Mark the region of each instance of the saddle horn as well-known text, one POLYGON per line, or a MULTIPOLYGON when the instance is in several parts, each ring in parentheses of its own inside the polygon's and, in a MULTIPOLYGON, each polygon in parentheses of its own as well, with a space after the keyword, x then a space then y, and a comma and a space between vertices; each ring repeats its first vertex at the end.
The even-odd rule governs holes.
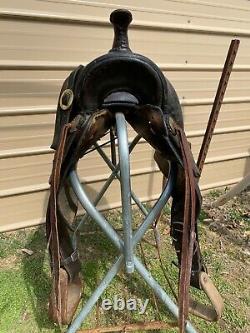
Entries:
POLYGON ((129 25, 132 21, 132 15, 130 11, 122 9, 118 9, 118 10, 113 11, 110 16, 110 21, 113 25, 114 29, 114 37, 112 49, 111 48, 110 52, 119 51, 124 51, 131 52, 130 47, 129 49, 128 33, 128 29, 129 25))

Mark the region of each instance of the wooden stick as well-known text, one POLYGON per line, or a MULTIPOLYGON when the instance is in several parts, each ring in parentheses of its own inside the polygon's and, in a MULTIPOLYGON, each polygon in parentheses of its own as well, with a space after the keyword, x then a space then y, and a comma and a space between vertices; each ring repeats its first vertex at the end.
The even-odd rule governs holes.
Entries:
POLYGON ((151 321, 153 322, 149 322, 130 324, 123 324, 115 326, 103 327, 96 328, 92 329, 84 329, 77 332, 80 333, 100 333, 119 332, 131 332, 139 330, 145 331, 152 330, 159 330, 173 328, 178 326, 177 322, 171 322, 167 323, 158 321, 151 321))
POLYGON ((223 205, 228 201, 234 197, 238 195, 242 192, 249 186, 250 186, 250 174, 249 174, 243 178, 240 182, 233 187, 225 194, 219 197, 212 205, 214 207, 222 206, 223 205))
POLYGON ((234 62, 238 49, 240 41, 237 38, 231 41, 227 56, 221 76, 219 83, 214 101, 205 133, 202 144, 197 161, 197 166, 201 174, 203 168, 208 151, 213 134, 221 107, 229 79, 233 66, 234 62))

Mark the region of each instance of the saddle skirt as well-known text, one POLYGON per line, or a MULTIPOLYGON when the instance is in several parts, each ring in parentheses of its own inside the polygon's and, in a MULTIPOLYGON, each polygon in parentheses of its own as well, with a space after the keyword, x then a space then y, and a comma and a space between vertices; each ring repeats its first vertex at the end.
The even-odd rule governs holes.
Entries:
POLYGON ((192 155, 190 145, 185 137, 181 107, 174 88, 161 71, 151 60, 130 50, 127 35, 127 30, 132 18, 131 12, 124 10, 116 10, 111 15, 110 20, 114 27, 115 35, 112 49, 106 54, 94 60, 85 67, 81 66, 75 69, 64 82, 59 96, 53 141, 51 146, 55 151, 52 173, 50 179, 50 195, 47 212, 46 225, 47 237, 49 244, 53 282, 50 300, 50 316, 56 323, 65 324, 71 321, 80 300, 83 285, 80 270, 80 264, 76 244, 72 244, 72 234, 77 211, 77 199, 68 180, 69 172, 76 168, 77 163, 96 142, 115 126, 115 111, 123 112, 128 122, 155 150, 154 158, 164 176, 168 178, 170 161, 175 171, 175 187, 172 194, 171 223, 171 234, 176 252, 180 271, 179 280, 179 306, 180 312, 179 321, 180 331, 184 332, 185 324, 190 306, 196 309, 192 311, 208 320, 217 320, 221 313, 223 305, 219 295, 206 274, 206 269, 202 259, 198 238, 197 223, 202 201, 198 183, 200 175, 192 155), (188 290, 190 285, 205 290, 212 302, 215 309, 202 308, 196 303, 190 302, 188 290), (213 297, 209 294, 212 287, 213 297))

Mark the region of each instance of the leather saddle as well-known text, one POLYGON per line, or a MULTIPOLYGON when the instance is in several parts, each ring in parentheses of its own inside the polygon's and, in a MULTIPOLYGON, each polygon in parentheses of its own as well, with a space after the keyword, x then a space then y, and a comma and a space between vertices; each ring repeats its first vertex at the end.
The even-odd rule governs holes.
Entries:
POLYGON ((150 59, 130 51, 127 34, 127 30, 132 18, 131 12, 124 10, 116 10, 110 15, 110 20, 114 27, 114 40, 112 49, 106 54, 94 60, 85 67, 80 66, 74 70, 64 82, 59 97, 53 142, 51 146, 55 151, 52 173, 50 179, 51 184, 46 223, 47 237, 49 244, 53 282, 49 310, 51 318, 59 324, 65 324, 71 321, 80 300, 83 285, 80 273, 80 263, 76 244, 72 243, 72 234, 77 211, 77 199, 68 181, 69 172, 75 168, 78 161, 91 147, 115 125, 115 112, 118 110, 123 112, 128 122, 155 150, 154 158, 164 176, 168 177, 170 161, 175 171, 175 187, 172 195, 171 222, 171 234, 178 259, 179 275, 179 288, 180 330, 183 331, 189 310, 208 320, 218 320, 221 314, 223 303, 216 289, 207 275, 205 266, 202 259, 198 238, 197 223, 202 201, 198 183, 200 176, 184 132, 182 112, 176 92, 171 84, 164 76, 159 68, 150 59), (190 284, 196 288, 204 290, 210 299, 213 306, 208 308, 189 299, 188 289, 190 284))

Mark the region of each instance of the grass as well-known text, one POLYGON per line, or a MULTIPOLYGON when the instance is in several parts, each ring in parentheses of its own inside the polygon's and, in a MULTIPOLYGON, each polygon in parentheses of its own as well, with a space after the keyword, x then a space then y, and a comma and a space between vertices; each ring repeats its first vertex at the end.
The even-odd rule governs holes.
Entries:
MULTIPOLYGON (((249 208, 245 199, 239 198, 224 209, 211 209, 207 208, 201 213, 199 228, 203 255, 210 273, 225 301, 225 309, 222 319, 217 323, 209 323, 191 316, 191 320, 200 332, 217 333, 250 333, 249 318, 250 295, 249 290, 249 253, 245 253, 249 232, 249 208), (218 223, 220 227, 215 227, 214 223, 218 223)), ((47 304, 51 282, 48 255, 46 250, 45 233, 44 226, 0 234, 0 333, 17 333, 21 332, 38 333, 60 332, 59 328, 49 321, 47 314, 47 304), (31 256, 21 250, 28 249, 34 251, 31 256)), ((150 299, 146 312, 143 317, 138 311, 104 311, 101 307, 101 300, 88 317, 83 327, 105 326, 147 320, 155 320, 173 321, 172 317, 153 296, 151 291, 136 272, 132 279, 127 277, 122 271, 103 295, 102 299, 108 298, 113 299, 114 295, 127 299, 131 298, 150 299), (157 312, 155 302, 159 310, 157 312)), ((84 226, 80 240, 80 251, 82 263, 82 272, 85 284, 83 302, 88 298, 113 262, 118 253, 100 230, 90 222, 84 226)), ((176 286, 178 275, 177 269, 171 262, 176 259, 169 235, 169 206, 164 209, 160 225, 162 258, 165 264, 166 271, 172 282, 176 286)), ((146 258, 146 263, 155 278, 170 292, 157 258, 152 231, 148 231, 142 243, 142 248, 146 258)), ((106 215, 115 228, 121 228, 120 213, 118 210, 106 215)), ((202 292, 193 289, 192 294, 201 301, 206 302, 206 298, 202 292)), ((205 204, 218 196, 218 192, 214 192, 205 198, 205 204)), ((135 224, 138 224, 142 217, 136 209, 134 215, 135 224)), ((137 247, 137 253, 143 260, 141 248, 137 247)), ((177 329, 169 329, 168 332, 175 333, 177 329)), ((64 326, 62 331, 67 330, 64 326)))

